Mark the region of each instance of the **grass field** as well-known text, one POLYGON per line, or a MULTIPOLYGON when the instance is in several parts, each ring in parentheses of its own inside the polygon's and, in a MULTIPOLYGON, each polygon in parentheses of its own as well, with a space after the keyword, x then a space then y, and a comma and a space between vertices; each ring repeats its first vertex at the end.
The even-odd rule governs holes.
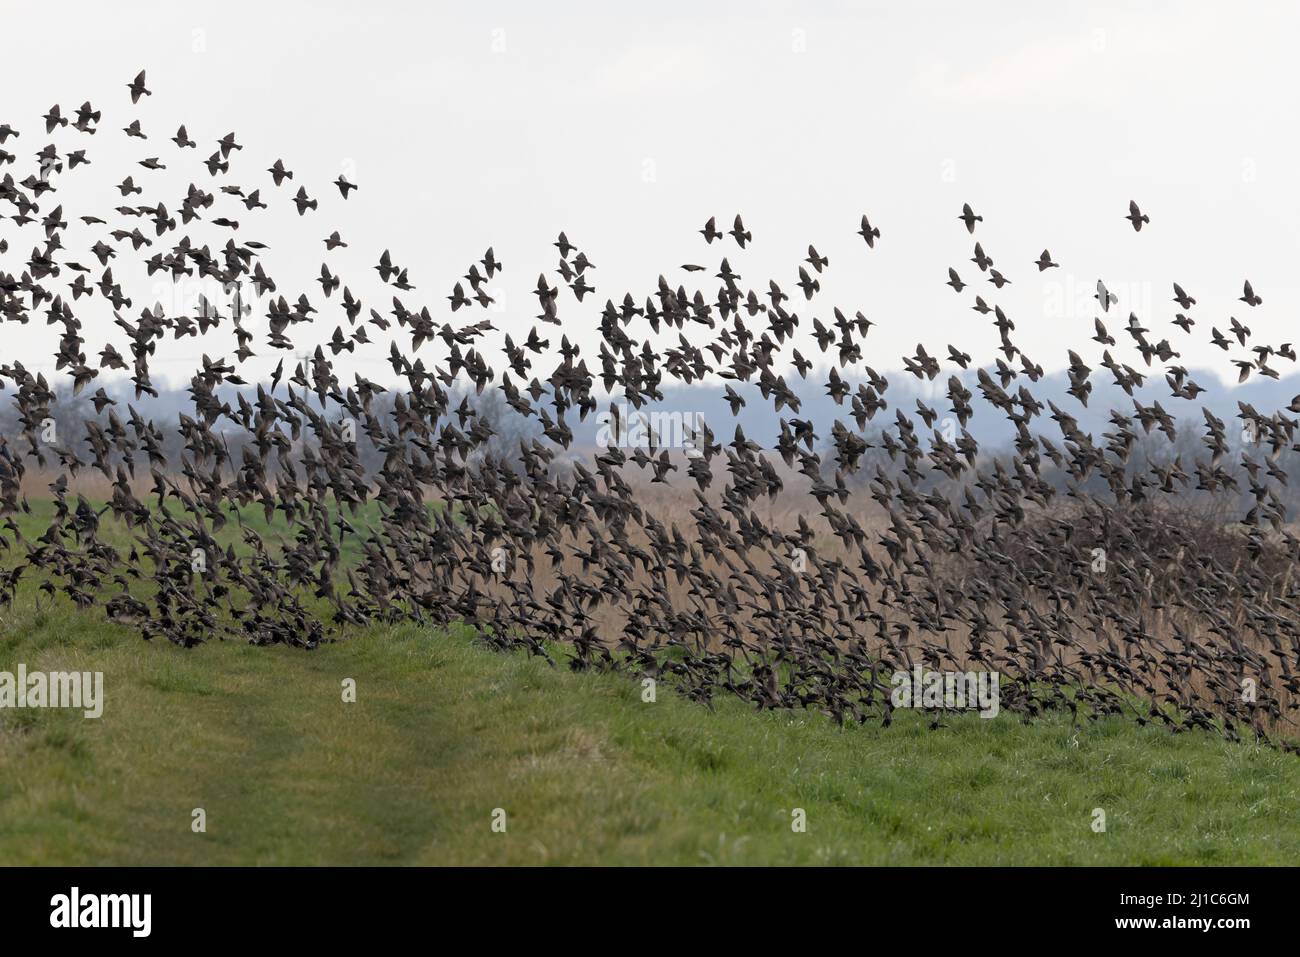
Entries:
POLYGON ((1300 760, 1276 751, 1110 721, 1074 729, 1062 718, 1025 725, 1009 713, 988 721, 972 715, 933 732, 915 715, 902 714, 893 727, 838 729, 819 714, 754 713, 732 700, 712 712, 660 688, 655 703, 642 702, 640 686, 623 676, 575 674, 520 655, 504 656, 477 646, 468 635, 433 634, 413 626, 364 632, 312 652, 213 642, 190 651, 140 638, 91 614, 55 609, 43 615, 20 609, 0 624, 0 669, 104 671, 106 705, 98 721, 63 710, 0 710, 0 864, 565 864, 592 863, 697 864, 819 863, 1088 864, 1293 863, 1300 855, 1300 760), (356 680, 357 702, 342 702, 344 678, 356 680), (794 808, 806 811, 806 833, 791 830, 794 808), (190 828, 195 807, 206 812, 206 833, 190 828), (491 830, 495 808, 506 811, 506 833, 491 830), (1092 811, 1106 811, 1106 832, 1092 831, 1092 811))

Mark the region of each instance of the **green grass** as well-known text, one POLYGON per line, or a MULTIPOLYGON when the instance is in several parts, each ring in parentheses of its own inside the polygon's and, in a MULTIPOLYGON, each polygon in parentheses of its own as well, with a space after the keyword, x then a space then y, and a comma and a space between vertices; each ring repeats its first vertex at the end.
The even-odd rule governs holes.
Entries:
POLYGON ((18 612, 0 611, 0 668, 103 670, 107 705, 99 721, 68 711, 0 710, 0 862, 7 864, 673 864, 858 863, 871 864, 1287 864, 1300 857, 1300 760, 1276 751, 1111 721, 1074 728, 1058 717, 1025 725, 1014 715, 960 718, 937 732, 906 713, 892 728, 837 728, 820 714, 754 713, 736 701, 721 701, 714 713, 660 688, 656 703, 643 703, 639 685, 626 677, 572 673, 520 655, 499 655, 463 636, 433 634, 413 626, 370 630, 312 652, 214 642, 190 651, 140 638, 91 614, 56 608, 41 616, 20 604, 18 612), (342 702, 344 678, 356 679, 358 702, 342 702), (507 833, 491 831, 494 808, 506 810, 507 833), (791 830, 793 808, 807 811, 806 833, 791 830), (205 809, 207 833, 191 831, 191 812, 205 809), (1090 829, 1097 806, 1107 813, 1106 833, 1090 829))
MULTIPOLYGON (((279 555, 283 544, 292 541, 302 530, 302 523, 311 523, 311 517, 300 514, 293 526, 282 511, 275 511, 269 521, 260 503, 239 507, 225 502, 221 511, 226 523, 212 536, 224 548, 232 545, 237 555, 248 556, 252 550, 244 540, 244 531, 254 534, 273 555, 279 555)), ((380 528, 383 516, 380 504, 372 500, 353 509, 342 508, 342 516, 357 530, 344 536, 340 551, 344 564, 350 564, 361 554, 360 539, 380 528)), ((14 513, 14 520, 25 537, 34 541, 56 521, 56 502, 51 498, 34 498, 28 501, 29 511, 14 513)), ((124 552, 132 547, 141 531, 131 529, 110 510, 100 516, 99 540, 124 552)), ((182 522, 193 519, 180 502, 170 498, 167 504, 173 516, 182 522)), ((331 502, 328 508, 331 537, 338 542, 338 529, 335 524, 341 508, 331 502)), ((426 505, 430 516, 434 517, 441 506, 435 501, 426 505)), ((107 502, 93 498, 89 503, 97 511, 104 508, 107 502)), ((156 507, 157 496, 141 495, 151 508, 156 507)), ((77 497, 71 494, 67 497, 69 509, 76 509, 77 497)), ((0 565, 13 564, 1 551, 0 565)), ((9 538, 10 532, 2 531, 0 535, 9 538)), ((214 527, 204 518, 210 531, 214 527)))

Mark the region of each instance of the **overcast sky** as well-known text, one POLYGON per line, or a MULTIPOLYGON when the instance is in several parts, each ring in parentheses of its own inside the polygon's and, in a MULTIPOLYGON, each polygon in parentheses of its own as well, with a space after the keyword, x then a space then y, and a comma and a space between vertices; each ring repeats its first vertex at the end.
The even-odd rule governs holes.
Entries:
MULTIPOLYGON (((940 354, 948 341, 988 361, 997 335, 969 306, 974 291, 1008 309, 1025 352, 1048 368, 1063 366, 1068 345, 1092 357, 1093 284, 1102 277, 1156 334, 1171 337, 1187 363, 1235 372, 1205 340, 1235 314, 1272 343, 1297 338, 1300 72, 1294 49, 1300 18, 1294 3, 1000 4, 997 16, 969 3, 499 3, 60 3, 3 1, 0 118, 24 134, 7 144, 24 176, 44 143, 87 150, 93 165, 61 178, 59 195, 69 216, 108 211, 123 200, 107 187, 131 172, 149 200, 177 208, 189 180, 211 190, 230 180, 275 199, 271 210, 251 215, 225 197, 220 210, 244 223, 238 236, 268 241, 267 265, 286 295, 305 290, 318 307, 322 238, 338 228, 353 247, 329 255, 331 266, 363 301, 387 313, 391 297, 369 268, 387 246, 418 288, 402 298, 445 319, 451 285, 491 244, 505 265, 494 324, 522 338, 533 324, 537 273, 556 281, 554 239, 561 228, 594 261, 596 294, 580 306, 562 289, 563 330, 594 351, 594 320, 606 298, 646 297, 663 271, 674 284, 691 280, 679 263, 716 267, 722 255, 760 292, 772 276, 796 297, 796 269, 810 242, 831 259, 820 298, 791 304, 808 321, 838 305, 876 319, 868 363, 894 369, 920 339, 940 354), (965 201, 986 217, 975 235, 1014 284, 998 293, 970 262, 973 240, 955 219, 965 201), (56 101, 68 116, 86 98, 104 111, 103 129, 91 138, 66 128, 47 138, 39 117, 56 101), (711 214, 726 222, 742 212, 755 243, 742 253, 730 239, 708 248, 696 231, 711 214), (1169 327, 1175 279, 1199 299, 1194 344, 1169 327), (241 143, 229 179, 211 179, 200 163, 232 129, 241 143), (133 109, 124 85, 143 67, 154 95, 133 109), (287 200, 301 183, 322 205, 300 220, 287 200), (298 177, 277 192, 264 170, 279 156, 298 177), (884 234, 873 252, 854 234, 863 211, 884 234), (1122 218, 1132 197, 1152 218, 1139 235, 1122 218), (167 139, 183 121, 201 148, 180 153, 167 139), (362 188, 345 204, 329 182, 342 171, 362 188), (1266 302, 1254 311, 1235 301, 1248 277, 1266 302), (959 297, 944 285, 949 265, 976 286, 959 297), (1062 268, 1040 275, 1032 262, 1046 246, 1062 268), (138 116, 150 140, 129 140, 119 129, 138 116), (152 174, 132 164, 155 154, 172 168, 152 174)), ((160 352, 158 372, 181 377, 200 350, 229 355, 234 339, 220 333, 160 352)), ((55 337, 34 324, 19 342, 7 326, 0 356, 48 366, 55 337)), ((4 269, 18 273, 39 229, 3 222, 4 269)), ((79 302, 92 355, 113 332, 103 301, 79 302)), ((141 308, 153 287, 134 277, 124 250, 113 268, 141 308)), ((87 248, 99 234, 70 228, 64 242, 99 275, 87 248)), ((333 305, 326 324, 299 337, 307 347, 326 340, 342 316, 333 305)), ((389 339, 381 334, 369 370, 382 369, 389 339)), ((210 226, 195 239, 221 244, 227 234, 210 226)))

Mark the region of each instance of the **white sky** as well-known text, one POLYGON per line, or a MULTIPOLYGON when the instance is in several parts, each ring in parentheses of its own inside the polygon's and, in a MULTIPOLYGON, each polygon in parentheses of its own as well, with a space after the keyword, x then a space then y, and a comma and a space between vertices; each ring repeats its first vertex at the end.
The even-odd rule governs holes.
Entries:
MULTIPOLYGON (((17 154, 20 179, 44 143, 87 150, 93 166, 62 177, 58 196, 70 218, 123 202, 105 187, 131 172, 150 200, 175 211, 190 179, 209 190, 233 181, 280 201, 258 215, 218 198, 219 209, 246 224, 237 235, 271 243, 265 263, 291 301, 303 289, 320 308, 321 239, 337 227, 353 246, 328 261, 366 304, 388 313, 391 297, 370 268, 387 246, 418 288, 402 299, 445 320, 451 285, 492 244, 504 265, 501 312, 459 311, 457 323, 487 316, 519 340, 533 324, 537 273, 556 283, 554 239, 561 228, 594 261, 597 292, 580 306, 562 289, 563 330, 593 352, 595 320, 606 298, 645 297, 665 270, 673 284, 691 279, 673 266, 694 261, 715 270, 722 254, 760 294, 775 276, 808 326, 836 305, 874 318, 869 364, 894 369, 920 338, 941 355, 949 341, 988 361, 997 337, 969 305, 975 291, 1008 310, 1026 353, 1049 369, 1063 366, 1067 346, 1092 357, 1093 284, 1102 277, 1159 337, 1169 335, 1186 364, 1234 372, 1207 342, 1210 326, 1239 315, 1266 341, 1298 340, 1300 180, 1295 173, 1300 110, 1299 7, 1281 3, 1001 4, 997 16, 974 4, 725 3, 567 4, 284 3, 3 2, 0 117, 23 133, 3 147, 17 154), (998 293, 969 261, 973 242, 955 218, 966 201, 986 217, 975 236, 1014 284, 998 293), (85 98, 105 112, 101 131, 91 138, 65 128, 46 138, 40 116, 56 101, 69 116, 85 98), (796 269, 810 241, 832 261, 817 300, 794 302, 796 269), (710 214, 727 223, 739 211, 755 236, 753 248, 704 243, 696 232, 710 214), (1199 299, 1194 345, 1168 326, 1174 279, 1199 299), (211 179, 199 164, 230 129, 242 143, 229 178, 211 179), (124 85, 143 67, 154 95, 132 108, 124 85), (300 221, 288 201, 300 183, 322 204, 300 221), (263 171, 279 156, 298 176, 278 192, 263 171), (1122 218, 1133 197, 1153 219, 1138 236, 1122 218), (855 232, 864 211, 884 235, 870 253, 855 232), (181 121, 201 146, 183 155, 167 140, 181 121), (361 188, 345 205, 329 182, 343 169, 361 188), (975 287, 959 298, 943 284, 951 264, 975 287), (1258 310, 1234 301, 1247 277, 1266 301, 1258 310), (1031 263, 1046 245, 1062 268, 1040 276, 1031 263), (132 164, 155 154, 173 169, 152 174, 132 164), (119 132, 135 116, 150 136, 147 144, 119 132)), ((225 331, 159 353, 159 377, 187 374, 199 351, 230 355, 234 339, 225 331)), ((34 322, 19 339, 6 327, 0 357, 48 367, 55 337, 34 322)), ((100 299, 78 302, 92 356, 109 337, 125 350, 100 299)), ((39 231, 3 221, 0 234, 13 245, 0 267, 17 274, 39 231)), ((123 249, 113 271, 143 307, 152 294, 123 249)), ((343 317, 333 298, 327 322, 298 338, 307 347, 326 340, 343 317)), ((70 228, 64 241, 87 266, 96 233, 70 228)), ((383 370, 389 339, 379 332, 366 373, 383 370)), ((191 235, 219 247, 227 234, 210 226, 191 235)))

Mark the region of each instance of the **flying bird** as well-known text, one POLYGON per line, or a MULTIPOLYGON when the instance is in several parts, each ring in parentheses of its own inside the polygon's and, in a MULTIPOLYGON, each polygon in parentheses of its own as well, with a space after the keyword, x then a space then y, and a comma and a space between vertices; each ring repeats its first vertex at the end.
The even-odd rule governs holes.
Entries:
POLYGON ((1150 219, 1148 215, 1142 213, 1136 202, 1131 200, 1129 204, 1129 212, 1125 218, 1129 220, 1135 231, 1140 232, 1143 225, 1149 223, 1150 219))

